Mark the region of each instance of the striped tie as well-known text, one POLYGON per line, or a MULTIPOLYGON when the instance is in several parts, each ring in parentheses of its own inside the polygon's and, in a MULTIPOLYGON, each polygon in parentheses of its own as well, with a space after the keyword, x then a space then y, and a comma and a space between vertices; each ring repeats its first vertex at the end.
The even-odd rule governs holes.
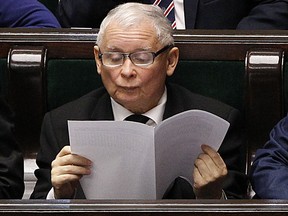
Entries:
POLYGON ((164 14, 170 21, 171 23, 172 28, 175 29, 176 27, 175 15, 174 8, 174 1, 172 0, 155 0, 153 4, 154 5, 156 5, 160 7, 160 8, 164 8, 165 9, 164 14))

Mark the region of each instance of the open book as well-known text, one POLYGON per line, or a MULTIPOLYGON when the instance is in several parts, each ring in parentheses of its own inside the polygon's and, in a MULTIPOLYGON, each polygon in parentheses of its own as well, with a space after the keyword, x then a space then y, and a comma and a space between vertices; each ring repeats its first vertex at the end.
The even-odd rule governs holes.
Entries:
POLYGON ((194 160, 196 159, 201 151, 201 144, 207 144, 217 150, 221 144, 229 127, 229 123, 221 118, 205 111, 197 110, 189 110, 173 116, 163 121, 155 128, 144 124, 127 121, 68 121, 70 145, 73 153, 81 155, 93 161, 92 169, 92 173, 81 178, 80 182, 87 199, 161 199, 169 185, 173 182, 176 177, 181 176, 193 183, 192 176, 194 160))

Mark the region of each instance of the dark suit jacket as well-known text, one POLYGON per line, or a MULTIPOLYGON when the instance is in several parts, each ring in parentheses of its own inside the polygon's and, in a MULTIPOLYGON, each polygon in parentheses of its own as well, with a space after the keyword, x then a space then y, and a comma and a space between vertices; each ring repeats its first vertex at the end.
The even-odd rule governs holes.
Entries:
MULTIPOLYGON (((109 95, 103 87, 86 95, 75 101, 69 103, 51 112, 47 113, 44 119, 41 136, 41 146, 40 151, 37 156, 37 162, 39 169, 34 173, 38 179, 33 193, 30 198, 46 198, 47 194, 52 187, 50 179, 51 163, 55 158, 58 153, 65 145, 69 145, 67 124, 67 120, 112 120, 114 119, 109 95)), ((173 85, 167 85, 167 102, 164 114, 164 119, 186 110, 195 109, 205 110, 215 114, 229 121, 231 125, 222 145, 220 146, 219 152, 225 161, 229 171, 229 176, 225 184, 225 191, 229 197, 243 197, 246 193, 247 179, 244 174, 245 166, 245 149, 243 145, 243 140, 241 134, 241 121, 239 117, 239 112, 233 108, 215 100, 191 93, 191 92, 179 86, 173 85)), ((177 179, 175 183, 165 196, 165 198, 194 198, 192 187, 188 184, 182 184, 182 179, 177 179)), ((77 195, 76 198, 83 198, 83 195, 77 195)), ((194 164, 191 161, 191 166, 194 164)))
POLYGON ((288 199, 288 138, 288 116, 286 116, 274 127, 270 134, 270 138, 263 148, 257 150, 255 158, 253 164, 251 168, 251 182, 257 198, 268 199, 288 199))
POLYGON ((102 21, 110 10, 122 3, 131 2, 141 2, 141 0, 137 1, 129 0, 84 0, 81 1, 77 0, 61 0, 58 5, 56 12, 56 16, 58 19, 62 27, 68 28, 71 27, 82 27, 95 28, 99 28, 102 21))
POLYGON ((24 189, 23 170, 23 159, 22 154, 16 141, 13 133, 14 127, 13 118, 13 114, 7 105, 0 96, 0 199, 21 199, 23 195, 24 189))
MULTIPOLYGON (((185 15, 186 29, 288 29, 288 0, 184 0, 184 11, 185 15)), ((84 27, 99 28, 101 22, 107 14, 109 10, 121 3, 128 2, 133 2, 150 3, 154 0, 127 0, 87 0, 83 1, 75 0, 61 0, 58 7, 57 16, 60 22, 63 27, 84 27)))

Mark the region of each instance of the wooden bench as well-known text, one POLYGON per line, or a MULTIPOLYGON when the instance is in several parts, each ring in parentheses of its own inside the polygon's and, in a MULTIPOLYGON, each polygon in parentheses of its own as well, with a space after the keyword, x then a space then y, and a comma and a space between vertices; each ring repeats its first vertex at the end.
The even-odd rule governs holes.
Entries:
POLYGON ((32 216, 47 215, 51 216, 55 215, 67 216, 120 216, 174 216, 227 216, 282 216, 287 214, 288 210, 288 204, 287 200, 161 200, 153 201, 113 200, 33 200, 0 200, 0 210, 2 216, 17 216, 21 215, 26 216, 32 216))
MULTIPOLYGON (((272 127, 283 117, 286 111, 285 102, 286 89, 284 84, 287 79, 287 60, 284 55, 288 50, 288 37, 286 31, 274 31, 198 30, 188 30, 184 31, 174 31, 175 41, 180 50, 180 61, 175 74, 169 81, 178 83, 195 92, 218 99, 239 109, 243 114, 247 131, 247 172, 256 149, 264 144, 272 127)), ((93 48, 97 34, 97 29, 86 30, 76 29, 0 29, 0 74, 2 89, 2 93, 7 95, 8 99, 16 114, 16 132, 27 158, 34 158, 39 148, 39 136, 43 115, 48 111, 80 96, 93 89, 102 85, 100 78, 97 74, 93 54, 93 48)))

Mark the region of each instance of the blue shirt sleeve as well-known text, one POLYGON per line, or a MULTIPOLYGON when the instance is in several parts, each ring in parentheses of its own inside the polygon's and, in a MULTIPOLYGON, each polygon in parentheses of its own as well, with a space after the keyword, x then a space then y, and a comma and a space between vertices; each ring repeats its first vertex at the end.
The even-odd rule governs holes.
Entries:
POLYGON ((58 21, 51 11, 42 4, 36 0, 0 0, 0 27, 16 27, 39 28, 59 28, 61 27, 58 21))
POLYGON ((288 116, 286 116, 273 128, 271 132, 269 141, 265 144, 263 148, 257 150, 256 154, 251 170, 250 176, 253 189, 259 198, 266 199, 288 199, 288 116))

